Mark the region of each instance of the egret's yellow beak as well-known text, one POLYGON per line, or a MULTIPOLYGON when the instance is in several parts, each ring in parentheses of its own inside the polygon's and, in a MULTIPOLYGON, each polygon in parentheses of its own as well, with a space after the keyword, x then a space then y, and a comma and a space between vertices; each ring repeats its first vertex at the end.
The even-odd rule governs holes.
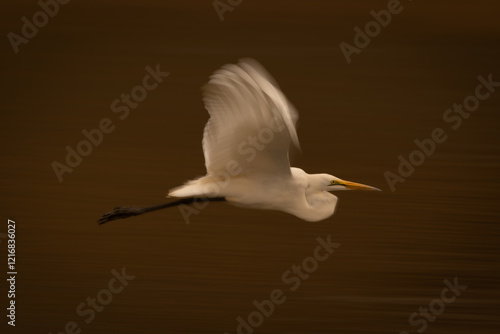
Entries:
POLYGON ((344 186, 349 189, 354 190, 376 191, 381 191, 380 189, 370 186, 362 184, 349 181, 341 180, 339 180, 339 184, 344 186))

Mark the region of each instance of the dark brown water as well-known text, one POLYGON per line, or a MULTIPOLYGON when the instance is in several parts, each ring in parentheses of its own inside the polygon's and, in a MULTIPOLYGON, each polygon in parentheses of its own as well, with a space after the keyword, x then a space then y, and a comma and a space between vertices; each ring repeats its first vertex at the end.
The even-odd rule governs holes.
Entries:
MULTIPOLYGON (((495 1, 404 1, 404 9, 348 65, 339 48, 339 42, 353 43, 354 28, 371 20, 370 11, 386 8, 386 1, 244 1, 220 21, 210 1, 187 2, 159 1, 104 1, 70 2, 15 55, 6 37, 2 41, 1 159, 1 212, 5 226, 0 231, 6 233, 7 218, 17 221, 16 328, 9 327, 4 313, 2 326, 10 333, 59 333, 72 320, 83 333, 236 333, 237 317, 245 318, 256 309, 252 302, 268 299, 272 290, 281 288, 286 298, 254 333, 397 333, 401 331, 433 333, 497 333, 499 325, 500 153, 499 119, 500 89, 492 94, 456 131, 443 121, 443 112, 475 92, 479 74, 500 81, 500 26, 495 1), (218 66, 249 56, 262 61, 300 112, 299 132, 303 153, 295 155, 294 164, 310 172, 324 172, 384 189, 382 193, 341 192, 336 215, 320 223, 307 223, 285 213, 245 210, 214 202, 186 224, 179 210, 162 211, 98 227, 95 221, 101 214, 118 205, 149 205, 163 202, 168 189, 204 172, 201 135, 208 116, 203 107, 199 89, 218 66), (397 172, 399 154, 407 157, 416 147, 413 140, 428 138, 435 127, 446 130, 447 140, 392 193, 383 175, 387 171, 397 172), (67 144, 74 148, 84 138, 81 131, 95 129, 102 118, 110 118, 116 127, 60 184, 50 164, 54 161, 64 162, 67 144), (122 121, 110 108, 111 102, 141 83, 149 65, 171 74, 122 121), (294 291, 282 279, 282 274, 314 253, 318 236, 342 245, 294 291), (76 307, 108 287, 113 271, 123 269, 135 278, 88 324, 89 314, 77 315, 76 307), (455 279, 468 288, 428 324, 410 325, 407 319, 421 307, 438 306, 445 279, 455 279)), ((22 16, 30 16, 40 8, 34 1, 7 1, 0 25, 5 37, 9 31, 20 33, 22 16)), ((6 238, 2 238, 2 251, 6 259, 6 238)))

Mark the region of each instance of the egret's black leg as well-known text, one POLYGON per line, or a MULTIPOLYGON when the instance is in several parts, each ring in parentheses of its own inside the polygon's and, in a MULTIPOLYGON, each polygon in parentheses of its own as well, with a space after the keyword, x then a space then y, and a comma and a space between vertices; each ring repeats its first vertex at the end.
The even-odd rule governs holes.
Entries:
POLYGON ((122 219, 143 214, 149 212, 161 209, 177 206, 184 204, 186 205, 191 204, 198 202, 204 202, 208 201, 213 202, 225 201, 225 198, 221 197, 208 198, 196 197, 191 198, 183 198, 176 201, 171 202, 154 206, 144 208, 124 207, 117 207, 112 211, 104 214, 97 222, 101 225, 113 220, 122 219))

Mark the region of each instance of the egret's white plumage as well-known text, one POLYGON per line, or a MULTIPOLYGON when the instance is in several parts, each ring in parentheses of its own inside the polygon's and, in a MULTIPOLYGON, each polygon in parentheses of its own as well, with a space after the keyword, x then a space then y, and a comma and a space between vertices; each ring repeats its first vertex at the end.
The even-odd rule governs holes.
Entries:
POLYGON ((298 113, 282 92, 272 77, 259 63, 251 59, 243 59, 237 65, 233 64, 226 65, 214 73, 203 90, 205 106, 211 116, 204 130, 203 145, 207 175, 201 178, 189 181, 184 185, 169 191, 169 197, 223 197, 229 202, 236 205, 250 208, 278 210, 286 212, 308 221, 318 221, 330 217, 334 212, 338 198, 328 191, 353 189, 378 190, 372 187, 343 180, 327 174, 308 174, 301 169, 290 167, 288 151, 292 143, 299 149, 299 144, 296 128, 298 113))

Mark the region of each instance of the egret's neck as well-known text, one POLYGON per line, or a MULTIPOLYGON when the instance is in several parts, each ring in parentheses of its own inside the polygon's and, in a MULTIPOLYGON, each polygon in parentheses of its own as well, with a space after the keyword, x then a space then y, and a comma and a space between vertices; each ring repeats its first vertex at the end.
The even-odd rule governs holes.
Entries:
POLYGON ((324 190, 326 182, 325 183, 320 174, 307 174, 303 169, 291 167, 292 173, 294 179, 302 190, 301 199, 296 202, 293 214, 302 219, 309 221, 319 221, 328 218, 334 213, 337 202, 337 197, 330 193, 324 190))
POLYGON ((323 191, 306 191, 306 198, 308 206, 307 210, 303 213, 305 214, 303 219, 310 221, 317 221, 325 219, 329 217, 334 213, 337 202, 337 197, 329 192, 323 191))

